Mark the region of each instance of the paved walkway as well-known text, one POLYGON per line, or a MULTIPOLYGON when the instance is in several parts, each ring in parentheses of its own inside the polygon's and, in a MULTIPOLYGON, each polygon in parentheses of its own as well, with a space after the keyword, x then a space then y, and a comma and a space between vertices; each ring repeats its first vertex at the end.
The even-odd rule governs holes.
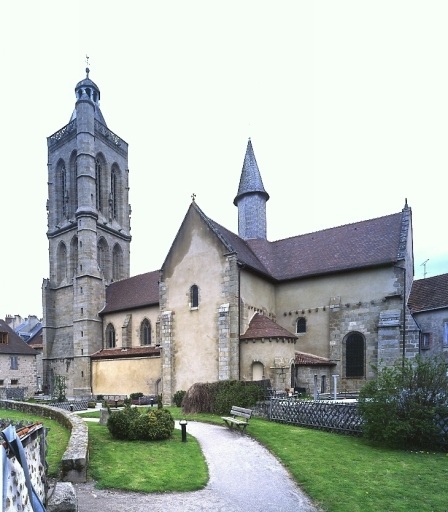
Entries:
POLYGON ((188 422, 187 432, 198 439, 209 467, 209 481, 205 489, 193 492, 160 494, 156 493, 147 494, 95 489, 92 482, 85 484, 75 484, 78 497, 79 512, 90 512, 94 510, 103 510, 109 512, 138 512, 150 510, 154 512, 188 512, 197 511, 230 512, 313 512, 319 511, 291 478, 285 469, 270 452, 248 436, 221 426, 195 422, 188 422))

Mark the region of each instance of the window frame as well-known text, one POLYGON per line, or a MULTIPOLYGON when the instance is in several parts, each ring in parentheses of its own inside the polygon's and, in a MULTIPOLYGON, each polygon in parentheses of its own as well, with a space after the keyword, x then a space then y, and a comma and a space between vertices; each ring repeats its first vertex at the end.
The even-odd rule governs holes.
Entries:
POLYGON ((430 349, 431 347, 431 339, 432 337, 430 332, 421 332, 420 335, 420 349, 425 351, 430 349))
POLYGON ((111 322, 107 324, 105 334, 106 334, 105 338, 105 344, 107 349, 112 349, 116 348, 116 333, 114 325, 111 322), (113 334, 113 340, 112 338, 111 340, 112 336, 113 334))
POLYGON ((199 289, 198 285, 194 284, 190 286, 190 292, 189 296, 190 300, 190 309, 193 310, 197 310, 199 307, 199 289))
POLYGON ((140 331, 140 342, 141 346, 150 346, 152 343, 152 328, 151 323, 148 318, 144 318, 141 324, 140 331), (149 332, 149 336, 145 336, 147 332, 149 332), (148 337, 149 341, 147 339, 148 337))
POLYGON ((305 334, 307 331, 307 321, 305 317, 301 316, 302 317, 298 317, 296 321, 296 334, 305 334), (299 322, 300 324, 300 331, 299 328, 299 322))
POLYGON ((345 340, 345 378, 352 379, 363 379, 366 375, 366 346, 365 337, 360 333, 355 331, 348 334, 345 340), (356 369, 361 370, 361 372, 357 372, 356 369))

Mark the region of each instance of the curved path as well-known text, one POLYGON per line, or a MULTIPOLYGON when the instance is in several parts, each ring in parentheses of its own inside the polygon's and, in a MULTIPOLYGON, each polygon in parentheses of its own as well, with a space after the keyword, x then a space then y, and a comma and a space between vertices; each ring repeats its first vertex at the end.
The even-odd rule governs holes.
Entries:
POLYGON ((74 484, 78 497, 79 512, 90 512, 96 509, 108 510, 106 512, 137 512, 149 510, 153 512, 186 512, 197 511, 232 512, 318 512, 319 508, 315 506, 291 478, 286 470, 269 451, 248 436, 230 430, 226 427, 195 422, 188 422, 187 432, 198 439, 209 467, 209 482, 203 490, 193 492, 160 494, 156 493, 149 494, 95 489, 92 482, 85 484, 74 484))

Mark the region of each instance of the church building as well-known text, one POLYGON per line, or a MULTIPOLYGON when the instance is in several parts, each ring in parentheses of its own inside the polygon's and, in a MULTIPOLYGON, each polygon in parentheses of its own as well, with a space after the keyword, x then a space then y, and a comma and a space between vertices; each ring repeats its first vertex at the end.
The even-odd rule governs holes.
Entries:
POLYGON ((391 365, 401 357, 413 357, 419 350, 419 332, 406 306, 414 275, 411 210, 406 201, 402 210, 386 216, 268 242, 266 205, 270 194, 265 190, 251 140, 247 143, 239 185, 233 202, 238 211, 238 235, 212 220, 193 199, 159 269, 130 278, 130 208, 128 202, 127 144, 107 127, 99 106, 100 90, 90 79, 88 69, 86 78, 75 86, 76 102, 69 124, 48 138, 48 227, 50 275, 43 283, 44 317, 44 384, 50 392, 56 375, 66 377, 67 395, 112 394, 162 394, 164 403, 170 403, 175 391, 186 390, 194 383, 233 379, 250 380, 269 379, 276 390, 303 388, 312 393, 317 384, 320 393, 328 393, 337 377, 339 391, 356 391, 375 374, 372 365, 391 365))

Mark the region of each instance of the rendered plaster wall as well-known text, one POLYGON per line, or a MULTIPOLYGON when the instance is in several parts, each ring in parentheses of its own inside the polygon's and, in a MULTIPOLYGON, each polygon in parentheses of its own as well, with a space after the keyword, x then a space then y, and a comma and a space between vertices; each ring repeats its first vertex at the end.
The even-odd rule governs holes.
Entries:
MULTIPOLYGON (((139 347, 143 345, 141 338, 141 325, 144 319, 150 320, 151 328, 151 347, 160 343, 160 336, 157 331, 157 325, 159 318, 159 308, 156 304, 155 306, 132 310, 131 312, 126 311, 124 312, 108 313, 103 316, 103 340, 107 341, 106 338, 106 330, 108 325, 112 324, 115 330, 116 342, 116 348, 129 347, 139 347)), ((103 348, 107 348, 105 345, 103 348)))
POLYGON ((299 340, 296 345, 296 350, 330 358, 333 351, 329 342, 341 343, 343 338, 348 331, 358 330, 362 332, 364 320, 357 324, 350 324, 350 320, 345 322, 348 311, 355 311, 354 316, 371 317, 373 322, 378 322, 378 311, 390 307, 382 301, 386 296, 396 294, 396 279, 391 269, 380 269, 360 271, 299 281, 278 286, 276 298, 277 316, 277 322, 292 333, 296 333, 297 318, 302 317, 306 318, 306 333, 299 334, 299 340), (339 307, 344 309, 344 325, 337 325, 338 318, 332 315, 332 311, 339 307))
POLYGON ((161 377, 161 357, 146 358, 131 357, 133 358, 123 359, 92 360, 92 386, 94 395, 129 395, 133 393, 141 392, 145 395, 154 395, 158 394, 158 383, 161 377), (120 376, 125 376, 125 378, 120 378, 120 376))
POLYGON ((188 390, 190 386, 196 382, 212 382, 221 379, 238 378, 238 334, 237 307, 237 270, 234 256, 223 256, 228 251, 192 208, 186 218, 164 266, 161 300, 162 316, 165 320, 162 329, 162 347, 164 354, 163 372, 164 402, 178 390, 188 390), (193 308, 190 302, 190 287, 197 284, 199 291, 199 307, 193 308))

